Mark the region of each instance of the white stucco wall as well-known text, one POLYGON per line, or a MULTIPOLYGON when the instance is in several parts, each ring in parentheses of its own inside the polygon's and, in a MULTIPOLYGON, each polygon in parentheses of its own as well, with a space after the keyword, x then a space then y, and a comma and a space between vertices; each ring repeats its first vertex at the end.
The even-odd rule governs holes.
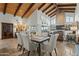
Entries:
POLYGON ((9 14, 5 14, 5 15, 2 13, 0 13, 0 40, 2 38, 2 34, 1 23, 12 23, 13 25, 13 32, 15 32, 15 26, 17 23, 16 19, 17 20, 19 21, 17 22, 22 22, 22 20, 24 20, 17 16, 15 18, 13 15, 9 14))

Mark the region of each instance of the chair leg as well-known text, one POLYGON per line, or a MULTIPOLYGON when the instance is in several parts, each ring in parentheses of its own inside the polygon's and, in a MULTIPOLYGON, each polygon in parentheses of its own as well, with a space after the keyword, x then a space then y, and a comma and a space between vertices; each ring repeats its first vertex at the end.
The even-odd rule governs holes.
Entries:
POLYGON ((17 50, 19 47, 19 43, 17 46, 17 50))
POLYGON ((39 54, 39 48, 37 46, 37 51, 39 54))
POLYGON ((20 47, 20 52, 22 49, 22 44, 20 47))
POLYGON ((57 57, 57 52, 55 47, 54 50, 57 57))
POLYGON ((28 51, 28 57, 30 55, 30 51, 28 51))
POLYGON ((17 47, 18 51, 21 51, 22 49, 22 45, 17 44, 19 45, 17 47))
POLYGON ((17 47, 18 51, 20 51, 20 44, 18 44, 17 47))
POLYGON ((24 54, 25 48, 23 48, 23 50, 22 54, 24 54))
POLYGON ((51 52, 50 54, 49 52, 50 56, 52 56, 51 52))

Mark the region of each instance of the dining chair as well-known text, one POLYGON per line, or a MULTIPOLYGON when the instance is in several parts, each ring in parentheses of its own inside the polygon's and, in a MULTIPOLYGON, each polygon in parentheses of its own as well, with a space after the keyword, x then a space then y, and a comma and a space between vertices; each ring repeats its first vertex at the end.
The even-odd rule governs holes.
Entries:
POLYGON ((28 34, 23 33, 25 32, 20 32, 23 42, 23 54, 24 54, 26 50, 28 53, 28 57, 30 54, 30 52, 36 50, 36 45, 34 44, 32 44, 31 40, 29 38, 28 34))
POLYGON ((48 36, 48 34, 49 33, 45 32, 40 35, 42 36, 48 36))
MULTIPOLYGON (((48 37, 48 34, 49 33, 45 32, 41 34, 41 36, 46 37, 48 37)), ((42 43, 44 44, 42 45, 47 45, 48 43, 48 41, 46 41, 42 43)))
POLYGON ((52 56, 52 52, 54 49, 56 56, 57 54, 56 47, 57 39, 59 35, 60 34, 52 34, 50 38, 50 40, 47 46, 46 45, 46 50, 50 55, 51 56, 52 56))
POLYGON ((23 44, 21 36, 19 32, 16 32, 17 40, 18 46, 17 44, 17 49, 20 50, 22 49, 22 46, 23 44))

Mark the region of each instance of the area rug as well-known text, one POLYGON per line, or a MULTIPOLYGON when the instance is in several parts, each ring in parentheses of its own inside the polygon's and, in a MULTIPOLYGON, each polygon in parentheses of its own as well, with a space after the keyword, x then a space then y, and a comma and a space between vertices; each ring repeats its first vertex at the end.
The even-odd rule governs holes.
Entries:
POLYGON ((0 56, 11 56, 19 51, 15 50, 17 49, 11 49, 4 48, 0 49, 0 56))

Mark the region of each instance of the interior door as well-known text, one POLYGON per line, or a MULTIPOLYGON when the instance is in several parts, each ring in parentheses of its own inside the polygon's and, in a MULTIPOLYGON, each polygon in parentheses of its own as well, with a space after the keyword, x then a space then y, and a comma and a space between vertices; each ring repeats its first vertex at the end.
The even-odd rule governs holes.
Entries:
POLYGON ((2 39, 13 38, 13 24, 11 23, 2 23, 2 39))

